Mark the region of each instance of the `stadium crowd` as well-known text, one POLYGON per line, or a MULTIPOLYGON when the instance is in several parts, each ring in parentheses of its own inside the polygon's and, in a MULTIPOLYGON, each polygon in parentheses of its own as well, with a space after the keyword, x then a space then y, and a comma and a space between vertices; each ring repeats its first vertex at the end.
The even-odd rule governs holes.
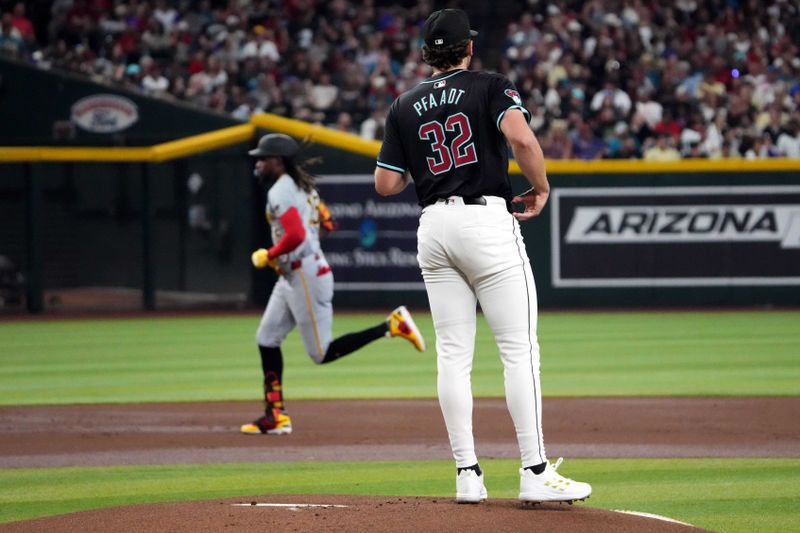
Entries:
MULTIPOLYGON (((663 161, 689 157, 730 158, 800 157, 800 5, 786 0, 623 0, 553 1, 527 0, 519 16, 511 12, 499 28, 481 27, 481 21, 472 20, 484 39, 505 32, 505 42, 494 56, 477 46, 472 68, 491 68, 511 77, 533 115, 532 124, 549 159, 640 158, 663 161)), ((48 68, 79 72, 101 82, 119 84, 153 96, 186 101, 245 120, 253 113, 266 111, 380 139, 386 110, 396 96, 431 74, 421 62, 421 25, 433 8, 431 0, 395 5, 365 0, 92 0, 16 1, 0 0, 0 51, 48 68)))

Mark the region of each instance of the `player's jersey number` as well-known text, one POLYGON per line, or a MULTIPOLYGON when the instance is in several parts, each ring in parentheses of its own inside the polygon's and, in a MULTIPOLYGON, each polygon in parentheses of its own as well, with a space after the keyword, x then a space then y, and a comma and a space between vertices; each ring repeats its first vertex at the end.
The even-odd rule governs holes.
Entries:
POLYGON ((431 173, 437 175, 450 170, 454 166, 459 167, 477 162, 477 156, 474 142, 470 142, 472 138, 472 133, 469 121, 462 112, 448 116, 443 125, 440 121, 431 121, 421 125, 419 129, 419 138, 429 142, 434 156, 426 158, 431 173), (446 143, 445 131, 458 133, 449 146, 446 143))

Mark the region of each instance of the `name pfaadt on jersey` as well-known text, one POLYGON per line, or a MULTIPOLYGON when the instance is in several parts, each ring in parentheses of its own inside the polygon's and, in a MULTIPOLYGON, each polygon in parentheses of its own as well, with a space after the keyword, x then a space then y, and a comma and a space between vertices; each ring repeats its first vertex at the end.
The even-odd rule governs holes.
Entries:
POLYGON ((422 113, 442 105, 453 104, 458 104, 460 100, 466 91, 462 89, 450 88, 451 89, 444 90, 437 95, 433 93, 428 93, 413 103, 413 107, 418 116, 422 116, 422 113))

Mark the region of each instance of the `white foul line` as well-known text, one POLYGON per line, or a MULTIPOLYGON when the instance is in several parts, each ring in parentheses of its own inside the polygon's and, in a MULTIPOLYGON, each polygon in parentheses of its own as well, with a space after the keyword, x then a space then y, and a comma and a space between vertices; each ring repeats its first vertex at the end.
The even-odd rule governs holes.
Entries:
POLYGON ((268 507, 291 508, 344 508, 348 507, 347 505, 329 504, 305 504, 299 503, 295 504, 289 503, 235 503, 231 506, 240 506, 249 507, 253 506, 258 507, 268 507))
POLYGON ((672 523, 674 523, 691 527, 696 527, 691 524, 660 515, 650 513, 633 511, 625 510, 612 510, 615 512, 649 518, 655 519, 672 523))

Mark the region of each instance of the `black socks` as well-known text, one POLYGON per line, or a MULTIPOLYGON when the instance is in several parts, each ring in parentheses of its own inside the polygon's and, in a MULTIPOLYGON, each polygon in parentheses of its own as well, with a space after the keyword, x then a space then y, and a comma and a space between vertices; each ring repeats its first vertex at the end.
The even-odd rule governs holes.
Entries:
POLYGON ((323 364, 332 362, 357 350, 367 344, 384 336, 388 330, 388 323, 381 323, 380 325, 358 332, 344 335, 332 341, 321 363, 323 364))
POLYGON ((258 347, 260 352, 263 372, 265 379, 268 374, 273 373, 277 376, 277 381, 282 382, 283 361, 280 347, 266 347, 259 345, 258 347))
POLYGON ((539 475, 543 473, 546 468, 547 464, 546 462, 540 464, 528 467, 525 467, 526 470, 530 470, 532 472, 536 475, 539 475))
POLYGON ((478 463, 475 463, 477 464, 471 466, 465 467, 457 468, 457 475, 458 475, 463 471, 467 470, 471 470, 475 471, 478 476, 482 476, 482 471, 478 463))
MULTIPOLYGON (((482 475, 482 470, 477 462, 475 465, 464 467, 457 468, 457 475, 466 470, 474 470, 478 476, 482 475)), ((547 463, 546 462, 538 465, 527 467, 524 468, 531 471, 535 474, 538 475, 543 473, 546 467, 547 463)))

